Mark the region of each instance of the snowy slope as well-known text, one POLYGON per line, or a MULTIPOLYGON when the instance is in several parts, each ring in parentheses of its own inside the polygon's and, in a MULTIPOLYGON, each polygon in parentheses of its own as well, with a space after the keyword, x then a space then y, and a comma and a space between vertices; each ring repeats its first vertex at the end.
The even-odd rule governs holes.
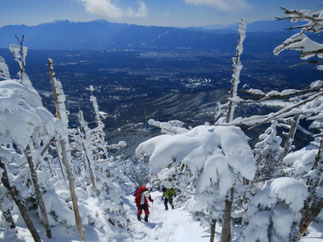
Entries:
MULTIPOLYGON (((191 216, 188 211, 184 209, 175 203, 175 209, 171 210, 165 211, 160 192, 152 192, 151 195, 155 201, 152 205, 150 202, 150 209, 151 213, 149 217, 149 223, 139 222, 136 217, 136 208, 133 195, 128 195, 124 200, 128 218, 130 219, 129 237, 126 237, 125 234, 119 234, 115 231, 110 231, 108 234, 98 227, 103 226, 105 229, 107 232, 109 225, 104 223, 102 219, 102 225, 88 226, 84 227, 86 241, 115 242, 135 242, 139 241, 144 242, 156 241, 161 242, 209 242, 209 233, 208 228, 201 227, 199 222, 193 221, 191 216)), ((64 227, 57 226, 52 228, 53 238, 51 239, 47 238, 43 227, 34 220, 37 229, 43 241, 58 242, 80 241, 76 228, 71 228, 67 232, 64 227)), ((309 234, 300 241, 304 242, 323 242, 323 225, 315 223, 309 229, 309 234)), ((32 242, 33 240, 22 219, 16 220, 19 242, 27 241, 32 242)), ((93 212, 100 211, 96 199, 90 198, 85 205, 93 212)), ((220 241, 220 233, 222 228, 217 223, 215 242, 220 241)), ((0 229, 0 241, 12 241, 4 235, 0 229)), ((32 217, 38 216, 34 213, 32 217)), ((102 216, 100 213, 98 216, 102 216)))

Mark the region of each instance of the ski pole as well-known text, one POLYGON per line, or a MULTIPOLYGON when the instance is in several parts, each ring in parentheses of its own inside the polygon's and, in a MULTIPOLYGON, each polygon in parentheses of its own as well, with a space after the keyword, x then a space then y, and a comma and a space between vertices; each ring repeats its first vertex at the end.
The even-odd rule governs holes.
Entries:
POLYGON ((151 217, 153 221, 153 206, 154 202, 152 202, 152 210, 151 217))

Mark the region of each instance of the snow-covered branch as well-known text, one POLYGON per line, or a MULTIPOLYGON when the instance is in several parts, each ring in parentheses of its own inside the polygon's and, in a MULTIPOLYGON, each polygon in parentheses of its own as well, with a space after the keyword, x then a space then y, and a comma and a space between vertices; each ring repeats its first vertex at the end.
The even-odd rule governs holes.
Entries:
POLYGON ((291 20, 291 22, 303 21, 307 21, 308 23, 303 25, 289 28, 286 30, 301 28, 305 30, 303 31, 311 31, 315 33, 319 32, 323 30, 322 21, 323 23, 323 10, 317 11, 318 12, 313 12, 310 10, 302 9, 304 10, 290 10, 285 8, 281 8, 284 12, 286 14, 290 16, 282 18, 280 17, 276 17, 277 20, 291 20))
POLYGON ((154 119, 150 119, 148 122, 148 124, 159 128, 161 129, 161 133, 170 134, 177 134, 184 133, 188 131, 188 129, 184 128, 184 123, 180 121, 176 120, 173 120, 166 122, 155 121, 154 119))
MULTIPOLYGON (((312 57, 316 56, 321 59, 323 56, 323 44, 317 42, 310 39, 305 33, 308 32, 320 33, 323 29, 323 10, 318 11, 313 13, 311 10, 290 10, 282 8, 287 16, 289 17, 283 18, 276 17, 277 20, 288 19, 292 22, 303 21, 307 21, 307 23, 303 25, 289 28, 290 29, 301 29, 301 32, 294 35, 284 41, 281 45, 277 46, 274 50, 274 54, 277 55, 284 50, 294 50, 299 51, 301 55, 301 59, 305 59, 306 60, 312 57)), ((323 66, 321 65, 316 68, 323 71, 323 66)))
POLYGON ((250 129, 251 129, 263 123, 267 123, 277 119, 284 118, 296 115, 297 114, 308 114, 316 110, 302 110, 300 107, 316 99, 321 97, 323 95, 323 91, 320 91, 304 100, 302 100, 296 103, 294 103, 278 111, 279 112, 272 113, 265 115, 256 115, 251 117, 245 118, 238 118, 232 121, 231 124, 236 125, 246 125, 251 126, 250 129))

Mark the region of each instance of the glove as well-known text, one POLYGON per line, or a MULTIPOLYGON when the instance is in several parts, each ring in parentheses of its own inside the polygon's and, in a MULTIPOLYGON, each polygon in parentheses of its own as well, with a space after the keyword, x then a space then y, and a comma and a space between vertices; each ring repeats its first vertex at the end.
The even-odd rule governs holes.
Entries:
POLYGON ((152 200, 152 204, 154 201, 155 200, 152 200))

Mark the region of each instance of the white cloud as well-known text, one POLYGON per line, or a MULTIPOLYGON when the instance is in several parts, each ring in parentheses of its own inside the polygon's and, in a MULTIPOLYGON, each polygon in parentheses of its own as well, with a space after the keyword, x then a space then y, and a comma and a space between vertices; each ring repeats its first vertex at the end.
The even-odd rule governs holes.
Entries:
POLYGON ((184 0, 187 4, 200 5, 204 5, 212 7, 215 9, 223 11, 232 11, 244 9, 248 7, 248 4, 244 1, 246 0, 184 0))
POLYGON ((127 13, 129 14, 126 14, 130 17, 135 17, 142 18, 146 17, 148 13, 148 9, 145 3, 140 1, 138 1, 137 4, 139 5, 137 11, 134 11, 134 10, 130 8, 127 13))
POLYGON ((127 17, 131 17, 142 18, 147 16, 148 10, 148 9, 145 3, 141 1, 137 1, 138 7, 139 8, 135 9, 131 8, 125 9, 122 8, 116 4, 111 0, 80 0, 83 4, 87 12, 97 15, 98 17, 110 19, 115 19, 127 17))

